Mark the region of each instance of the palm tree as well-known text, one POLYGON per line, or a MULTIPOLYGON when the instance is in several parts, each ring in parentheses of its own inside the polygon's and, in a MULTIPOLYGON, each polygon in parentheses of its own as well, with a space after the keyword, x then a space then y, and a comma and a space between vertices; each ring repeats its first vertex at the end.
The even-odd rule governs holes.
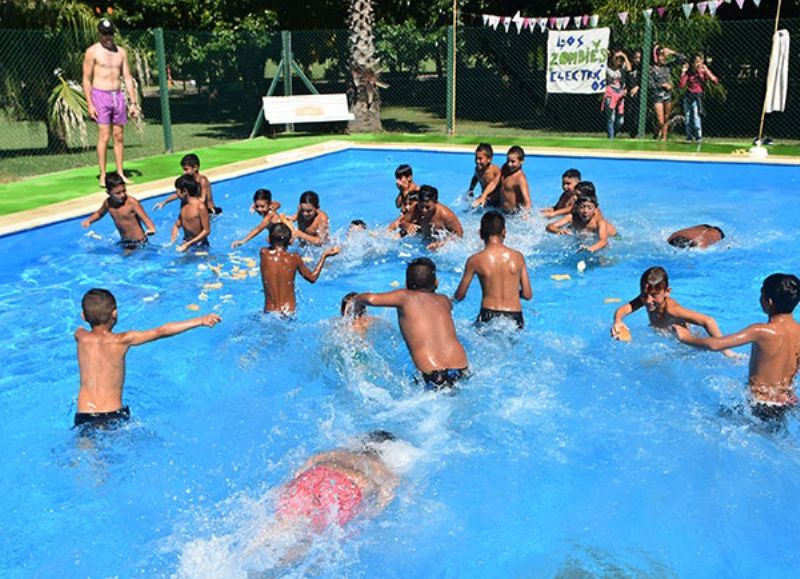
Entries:
POLYGON ((348 19, 350 58, 350 68, 352 76, 352 82, 349 92, 352 112, 355 118, 347 127, 352 132, 382 132, 380 113, 380 96, 378 90, 378 76, 373 27, 374 15, 372 0, 350 0, 348 19))

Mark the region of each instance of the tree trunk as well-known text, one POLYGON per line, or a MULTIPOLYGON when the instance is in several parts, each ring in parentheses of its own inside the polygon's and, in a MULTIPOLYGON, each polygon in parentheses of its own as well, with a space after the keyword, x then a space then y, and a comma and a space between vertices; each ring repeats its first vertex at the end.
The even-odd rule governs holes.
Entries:
POLYGON ((348 91, 354 120, 349 123, 348 128, 351 132, 382 132, 380 113, 380 96, 378 90, 378 76, 373 27, 374 19, 372 0, 350 0, 350 7, 348 19, 350 58, 350 66, 352 82, 348 91))
POLYGON ((68 147, 68 144, 62 131, 59 131, 57 127, 51 125, 49 118, 45 123, 47 136, 47 148, 48 152, 62 153, 67 151, 68 147))

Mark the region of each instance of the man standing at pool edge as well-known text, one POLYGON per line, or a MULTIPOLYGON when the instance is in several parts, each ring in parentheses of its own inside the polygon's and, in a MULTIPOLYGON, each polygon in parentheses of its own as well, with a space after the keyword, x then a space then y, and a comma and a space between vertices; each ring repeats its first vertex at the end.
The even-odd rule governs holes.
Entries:
POLYGON ((117 172, 124 178, 123 165, 124 127, 127 122, 127 114, 125 97, 120 85, 123 78, 130 101, 130 113, 133 118, 137 117, 139 112, 137 97, 127 59, 126 51, 114 42, 115 27, 109 19, 103 19, 97 24, 100 40, 86 50, 83 65, 83 80, 82 84, 90 118, 96 121, 98 128, 97 154, 100 173, 100 187, 105 189, 106 163, 107 151, 109 139, 113 137, 114 156, 117 172))

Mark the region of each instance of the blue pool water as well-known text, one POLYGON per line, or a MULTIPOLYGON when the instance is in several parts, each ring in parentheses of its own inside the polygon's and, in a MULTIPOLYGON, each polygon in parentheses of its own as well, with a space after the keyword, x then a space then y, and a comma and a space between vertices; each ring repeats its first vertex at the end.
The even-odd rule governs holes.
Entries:
POLYGON ((377 428, 390 429, 414 446, 397 498, 378 518, 331 531, 317 541, 308 560, 289 573, 336 577, 552 577, 595 576, 788 577, 799 569, 800 430, 796 416, 777 434, 767 432, 737 406, 745 402, 746 363, 691 349, 649 330, 644 312, 631 317, 632 343, 611 342, 608 334, 614 307, 605 298, 634 298, 642 270, 658 263, 670 272, 672 296, 685 306, 712 314, 726 332, 764 318, 757 301, 761 279, 774 271, 800 272, 797 194, 800 172, 796 167, 634 161, 530 156, 524 164, 537 208, 556 201, 562 172, 574 166, 596 184, 602 209, 623 235, 607 253, 608 264, 578 274, 571 240, 545 234, 542 219, 509 222, 508 243, 524 252, 532 275, 535 299, 524 306, 528 327, 520 336, 502 326, 481 334, 472 325, 481 297, 477 281, 453 313, 475 375, 454 397, 423 392, 411 380, 412 366, 390 312, 373 311, 384 319, 363 342, 336 325, 340 298, 348 291, 390 291, 410 257, 427 254, 420 245, 367 234, 345 239, 349 220, 361 217, 375 230, 395 217, 393 169, 402 162, 413 165, 417 183, 432 183, 463 220, 467 237, 437 253, 441 292, 453 293, 466 257, 479 248, 478 219, 459 198, 470 180, 472 155, 397 151, 346 151, 216 184, 213 195, 226 212, 214 222, 210 257, 181 256, 165 244, 177 205, 152 214, 159 231, 150 248, 124 258, 108 217, 87 231, 71 221, 0 239, 0 320, 5 336, 0 347, 0 446, 4 460, 0 476, 0 577, 240 577, 269 565, 268 555, 246 553, 243 544, 270 519, 272 491, 313 453, 345 444, 355 434, 377 428), (289 324, 264 315, 260 278, 223 279, 223 288, 200 293, 217 277, 207 264, 247 268, 246 258, 256 258, 264 237, 229 255, 228 246, 258 222, 248 211, 252 192, 266 186, 289 211, 305 189, 317 190, 343 248, 314 286, 298 282, 298 317, 289 324), (185 307, 192 302, 224 316, 224 323, 130 351, 125 397, 135 418, 127 427, 87 443, 70 431, 79 381, 72 331, 80 324, 80 298, 94 286, 111 288, 119 303, 119 330, 144 328, 195 315, 185 307), (722 226, 728 237, 705 253, 674 250, 663 241, 674 229, 705 222, 722 226), (555 273, 571 273, 571 282, 551 281, 555 273))

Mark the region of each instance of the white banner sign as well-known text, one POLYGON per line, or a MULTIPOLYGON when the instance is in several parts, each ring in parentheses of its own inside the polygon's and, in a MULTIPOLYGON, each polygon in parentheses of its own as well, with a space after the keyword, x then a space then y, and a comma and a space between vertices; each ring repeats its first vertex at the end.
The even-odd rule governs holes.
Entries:
POLYGON ((583 30, 561 31, 549 30, 548 38, 547 93, 591 94, 604 92, 606 83, 606 74, 609 34, 609 28, 583 30))

